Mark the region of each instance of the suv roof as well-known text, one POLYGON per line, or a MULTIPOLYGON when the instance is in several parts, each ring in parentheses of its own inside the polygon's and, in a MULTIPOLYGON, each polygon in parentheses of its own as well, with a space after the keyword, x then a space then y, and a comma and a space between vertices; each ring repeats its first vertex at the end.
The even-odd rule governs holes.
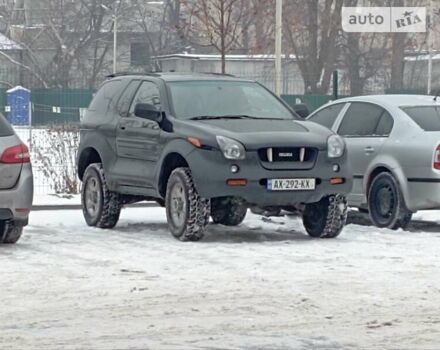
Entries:
POLYGON ((252 80, 239 78, 232 75, 227 74, 215 73, 202 73, 180 72, 169 72, 147 73, 126 73, 122 72, 109 75, 108 78, 110 79, 118 77, 152 77, 161 79, 165 81, 177 81, 200 80, 222 80, 245 81, 250 81, 252 80))

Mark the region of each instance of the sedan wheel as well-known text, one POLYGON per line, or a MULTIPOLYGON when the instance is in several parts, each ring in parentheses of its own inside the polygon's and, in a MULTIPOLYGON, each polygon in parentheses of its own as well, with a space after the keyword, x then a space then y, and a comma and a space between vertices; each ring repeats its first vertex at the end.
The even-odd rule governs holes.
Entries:
POLYGON ((405 228, 411 220, 412 214, 407 208, 397 180, 389 173, 382 173, 375 177, 370 187, 368 198, 368 207, 372 221, 377 227, 394 229, 405 228))

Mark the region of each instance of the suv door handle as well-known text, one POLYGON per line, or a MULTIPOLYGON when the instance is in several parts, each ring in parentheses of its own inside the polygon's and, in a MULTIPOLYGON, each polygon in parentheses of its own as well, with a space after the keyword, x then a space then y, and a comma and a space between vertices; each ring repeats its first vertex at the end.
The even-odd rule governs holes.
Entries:
POLYGON ((375 150, 373 147, 369 146, 364 148, 365 153, 370 154, 368 153, 373 153, 375 150))
POLYGON ((121 130, 125 130, 126 128, 126 126, 124 125, 120 125, 119 127, 121 130))

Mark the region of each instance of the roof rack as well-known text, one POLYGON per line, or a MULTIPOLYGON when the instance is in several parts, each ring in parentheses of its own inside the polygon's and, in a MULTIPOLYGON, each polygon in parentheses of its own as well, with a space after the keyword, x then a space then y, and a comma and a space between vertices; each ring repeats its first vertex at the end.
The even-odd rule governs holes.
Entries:
POLYGON ((113 73, 106 76, 107 79, 110 79, 123 76, 136 75, 155 76, 159 76, 158 72, 115 72, 117 73, 113 73))

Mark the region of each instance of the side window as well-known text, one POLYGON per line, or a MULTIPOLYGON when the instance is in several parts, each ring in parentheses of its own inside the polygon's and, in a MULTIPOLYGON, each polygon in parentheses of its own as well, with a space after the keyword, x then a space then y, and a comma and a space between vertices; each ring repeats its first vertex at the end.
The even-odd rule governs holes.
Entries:
POLYGON ((376 130, 376 135, 381 136, 388 136, 391 132, 393 127, 394 121, 391 115, 386 111, 384 111, 382 115, 376 130))
POLYGON ((317 123, 330 129, 331 129, 338 116, 345 104, 344 103, 340 103, 338 104, 332 105, 321 110, 312 116, 311 116, 309 120, 317 123))
POLYGON ((133 80, 135 81, 131 81, 121 96, 117 104, 117 110, 119 114, 123 117, 127 117, 131 103, 134 97, 134 95, 139 86, 140 82, 139 80, 133 80))
POLYGON ((372 136, 376 135, 376 131, 381 117, 384 111, 381 107, 369 103, 355 102, 350 105, 347 111, 342 122, 338 132, 342 136, 372 136))
POLYGON ((158 110, 161 110, 160 92, 158 88, 155 83, 144 81, 137 92, 133 101, 130 108, 129 115, 133 117, 136 104, 142 103, 154 105, 158 110))
POLYGON ((112 80, 103 84, 95 96, 89 107, 89 110, 99 114, 106 114, 110 110, 116 106, 116 101, 119 96, 118 92, 119 92, 122 86, 122 80, 112 80))

